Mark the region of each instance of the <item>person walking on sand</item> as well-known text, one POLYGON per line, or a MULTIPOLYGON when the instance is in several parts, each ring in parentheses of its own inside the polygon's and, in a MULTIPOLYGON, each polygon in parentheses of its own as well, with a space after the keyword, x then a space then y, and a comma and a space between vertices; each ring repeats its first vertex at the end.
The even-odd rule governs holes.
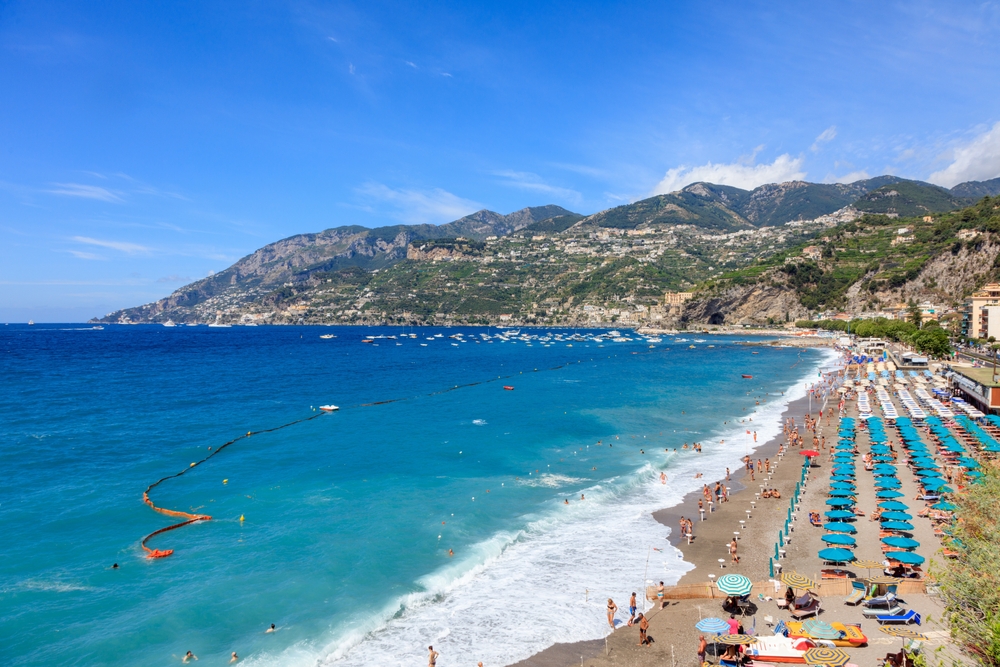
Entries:
POLYGON ((738 550, 738 545, 737 540, 734 536, 730 544, 730 552, 732 557, 732 561, 735 565, 739 563, 738 550))
POLYGON ((618 609, 614 602, 612 598, 608 598, 607 607, 607 619, 610 627, 614 630, 614 616, 618 609))
POLYGON ((665 604, 665 599, 664 601, 665 591, 664 582, 660 581, 657 588, 657 598, 662 609, 665 604))
POLYGON ((428 667, 435 667, 437 658, 439 657, 439 653, 434 650, 432 645, 427 647, 429 652, 428 657, 428 667))

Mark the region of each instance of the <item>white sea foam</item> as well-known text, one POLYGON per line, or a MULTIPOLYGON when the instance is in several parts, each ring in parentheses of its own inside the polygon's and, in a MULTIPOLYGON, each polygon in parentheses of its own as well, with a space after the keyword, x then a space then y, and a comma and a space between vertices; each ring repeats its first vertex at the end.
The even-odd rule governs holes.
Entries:
POLYGON ((478 426, 482 426, 487 424, 487 421, 483 419, 474 419, 472 422, 473 424, 478 426))
POLYGON ((577 485, 589 481, 587 479, 558 474, 543 473, 537 476, 529 476, 518 481, 519 484, 526 486, 554 488, 559 488, 571 485, 577 485))
MULTIPOLYGON (((624 609, 631 591, 644 601, 644 581, 673 583, 694 566, 682 560, 680 552, 665 541, 671 530, 652 519, 651 512, 678 504, 688 492, 698 489, 706 481, 723 478, 727 467, 738 469, 742 456, 782 432, 780 416, 789 402, 806 396, 804 386, 815 374, 815 365, 777 401, 756 408, 752 422, 729 424, 704 437, 704 453, 697 456, 668 455, 668 484, 659 483, 659 467, 649 464, 627 478, 609 479, 585 489, 587 498, 532 520, 522 532, 497 534, 420 581, 425 591, 407 595, 376 614, 367 614, 338 629, 327 645, 299 644, 277 655, 260 655, 246 662, 256 665, 387 666, 421 664, 431 643, 448 664, 504 665, 519 661, 553 644, 600 638, 609 632, 603 609, 610 596, 624 609), (749 442, 745 430, 757 431, 757 443, 749 442)), ((572 479, 542 475, 529 483, 556 488, 572 479)))

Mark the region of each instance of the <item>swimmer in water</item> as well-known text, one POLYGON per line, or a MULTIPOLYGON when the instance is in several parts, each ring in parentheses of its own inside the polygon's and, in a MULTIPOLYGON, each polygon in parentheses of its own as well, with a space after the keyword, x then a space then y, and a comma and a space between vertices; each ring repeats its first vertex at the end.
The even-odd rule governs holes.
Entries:
POLYGON ((660 478, 661 484, 666 484, 667 478, 667 477, 664 472, 661 472, 660 478))
POLYGON ((188 651, 182 659, 182 663, 187 663, 191 660, 193 660, 197 661, 198 659, 199 658, 190 651, 188 651))
POLYGON ((702 474, 703 473, 699 472, 695 474, 694 478, 697 479, 702 478, 702 474))
POLYGON ((565 499, 564 502, 565 505, 569 505, 569 503, 568 499, 565 499))
POLYGON ((453 557, 454 555, 454 553, 452 549, 449 549, 448 552, 449 557, 453 557))
POLYGON ((276 625, 272 623, 269 628, 265 630, 265 633, 272 633, 276 631, 276 625))
POLYGON ((118 563, 114 563, 111 568, 112 569, 119 569, 119 567, 118 563))
POLYGON ((239 658, 236 652, 235 651, 231 653, 231 658, 229 662, 231 664, 238 662, 239 658))
POLYGON ((583 494, 581 494, 581 500, 585 500, 585 495, 583 494))

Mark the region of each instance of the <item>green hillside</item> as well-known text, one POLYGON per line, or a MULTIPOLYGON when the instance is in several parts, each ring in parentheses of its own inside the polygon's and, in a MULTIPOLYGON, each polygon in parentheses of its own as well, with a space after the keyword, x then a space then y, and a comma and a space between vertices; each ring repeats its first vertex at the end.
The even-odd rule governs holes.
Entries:
POLYGON ((943 188, 929 184, 912 181, 901 181, 880 187, 861 197, 853 206, 864 213, 893 214, 902 217, 920 216, 953 210, 971 202, 955 195, 943 188))

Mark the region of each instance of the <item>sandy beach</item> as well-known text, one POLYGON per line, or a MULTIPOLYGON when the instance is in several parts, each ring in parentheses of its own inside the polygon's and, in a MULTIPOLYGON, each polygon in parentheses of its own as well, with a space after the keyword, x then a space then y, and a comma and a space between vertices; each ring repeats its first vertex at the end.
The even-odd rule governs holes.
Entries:
MULTIPOLYGON (((730 499, 701 521, 696 507, 701 492, 690 493, 680 505, 652 513, 656 519, 672 528, 671 541, 695 567, 681 578, 678 585, 708 583, 710 574, 740 573, 755 581, 754 601, 758 592, 777 598, 768 567, 804 462, 795 447, 780 458, 776 455, 785 435, 780 435, 759 448, 753 457, 778 463, 768 485, 781 491, 781 499, 758 499, 761 478, 752 483, 742 469, 732 475, 730 499), (694 539, 691 544, 680 538, 679 517, 695 518, 694 539), (738 530, 741 563, 731 564, 727 545, 738 530)), ((558 645, 516 664, 520 667, 591 667, 664 665, 691 667, 699 665, 696 653, 700 632, 693 627, 700 618, 714 616, 728 619, 720 598, 670 600, 660 609, 656 603, 649 611, 651 646, 639 646, 638 628, 621 625, 604 640, 558 645)), ((810 469, 793 528, 779 564, 787 571, 795 571, 824 583, 817 552, 827 546, 820 539, 825 531, 808 524, 808 510, 825 511, 829 484, 830 452, 827 448, 810 469)), ((827 597, 820 617, 827 622, 859 623, 869 642, 865 647, 847 649, 853 663, 863 667, 881 665, 887 652, 899 650, 902 641, 881 633, 875 621, 863 618, 862 607, 844 605, 844 594, 827 597)), ((923 614, 924 623, 918 630, 928 635, 927 650, 939 649, 962 665, 962 659, 947 642, 947 630, 937 622, 943 608, 937 598, 922 592, 901 594, 902 604, 923 614)), ((773 633, 765 619, 790 620, 788 612, 778 609, 774 601, 763 601, 751 608, 743 621, 747 632, 768 635, 773 633)), ((882 560, 877 523, 861 517, 857 522, 857 558, 882 560)), ((929 562, 940 546, 927 520, 917 520, 913 534, 929 562)), ((868 480, 859 474, 857 507, 868 514, 878 505, 869 472, 868 480)), ((914 499, 918 488, 909 469, 901 468, 902 499, 915 511, 924 505, 914 499)), ((830 445, 837 441, 838 417, 825 412, 817 434, 830 445)), ((795 419, 801 433, 805 433, 803 417, 808 409, 806 398, 790 403, 780 420, 795 419)), ((861 452, 869 445, 867 431, 860 429, 856 442, 861 452)), ((845 416, 857 416, 856 403, 848 400, 845 416)), ((890 439, 899 439, 890 422, 885 426, 890 439)), ((621 609, 627 608, 627 600, 615 600, 621 609)), ((837 582, 826 585, 831 590, 844 584, 837 582)), ((820 406, 813 405, 815 418, 820 406)))

